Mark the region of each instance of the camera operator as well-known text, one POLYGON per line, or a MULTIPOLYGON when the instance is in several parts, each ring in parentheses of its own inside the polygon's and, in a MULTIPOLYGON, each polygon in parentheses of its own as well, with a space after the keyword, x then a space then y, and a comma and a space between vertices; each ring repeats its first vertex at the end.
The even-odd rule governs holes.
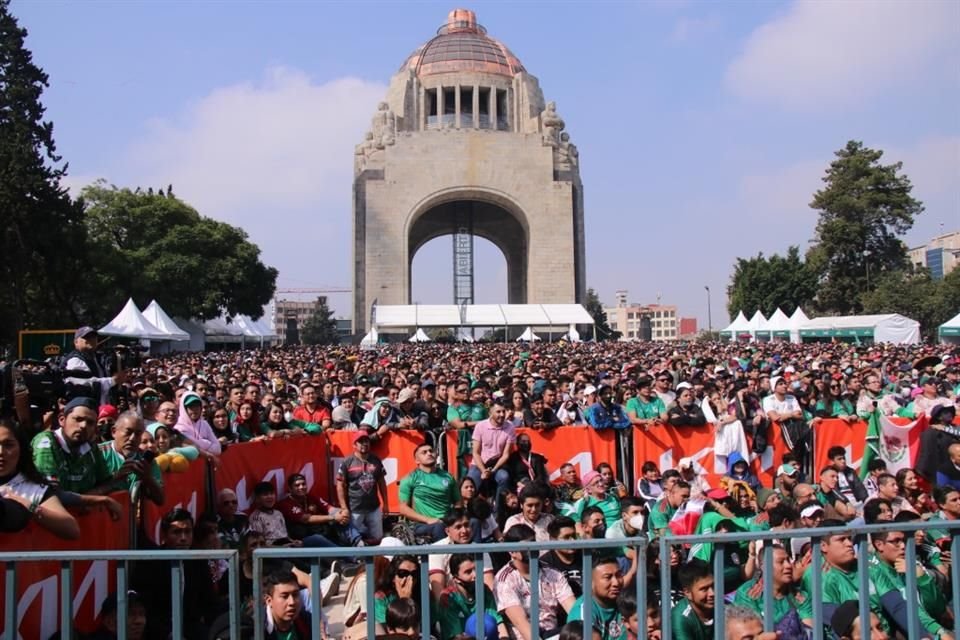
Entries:
POLYGON ((132 490, 136 482, 140 482, 143 494, 160 507, 164 504, 164 495, 160 468, 154 460, 152 451, 140 451, 140 443, 144 428, 144 421, 135 413, 131 411, 121 414, 111 428, 112 440, 103 443, 99 446, 106 466, 115 480, 113 490, 132 490))
POLYGON ((108 394, 111 388, 126 381, 125 371, 119 371, 112 376, 107 376, 96 356, 96 351, 99 344, 99 337, 95 329, 86 325, 75 331, 74 350, 67 355, 64 370, 64 379, 68 398, 79 397, 92 398, 100 404, 109 404, 108 394))

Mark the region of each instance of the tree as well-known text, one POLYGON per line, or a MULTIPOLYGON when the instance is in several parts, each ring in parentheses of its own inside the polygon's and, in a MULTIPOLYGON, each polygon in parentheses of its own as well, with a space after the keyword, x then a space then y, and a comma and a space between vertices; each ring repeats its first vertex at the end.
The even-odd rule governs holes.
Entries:
POLYGON ((798 246, 790 246, 785 257, 775 254, 767 259, 762 252, 753 258, 738 258, 730 284, 727 289, 728 299, 727 308, 731 319, 741 310, 749 319, 758 309, 768 318, 778 307, 789 315, 799 306, 809 306, 817 291, 817 274, 801 259, 798 246))
POLYGON ((316 307, 314 311, 301 328, 301 343, 309 345, 324 345, 339 344, 340 340, 335 319, 327 304, 326 298, 320 297, 317 301, 316 307))
POLYGON ((56 153, 52 123, 43 120, 45 109, 41 102, 42 93, 49 85, 47 75, 32 62, 32 53, 23 46, 27 33, 9 11, 9 0, 0 0, 0 235, 0 278, 3 282, 0 292, 0 340, 11 341, 18 329, 28 326, 74 326, 77 319, 76 303, 78 287, 85 275, 83 260, 84 230, 82 223, 82 210, 59 183, 66 173, 67 166, 56 153))
POLYGON ((224 314, 228 316, 243 314, 258 318, 274 293, 277 270, 260 262, 260 249, 249 241, 245 232, 228 224, 204 217, 172 193, 122 189, 98 182, 83 189, 89 260, 92 266, 85 294, 89 305, 87 313, 90 320, 109 320, 99 315, 118 308, 128 296, 143 304, 156 298, 170 314, 182 317, 208 319, 224 314))
POLYGON ((890 271, 879 277, 874 289, 862 295, 863 312, 875 314, 898 313, 919 322, 922 331, 926 337, 935 338, 939 326, 953 317, 956 312, 955 304, 960 298, 960 270, 955 269, 941 281, 933 280, 927 269, 890 271))
POLYGON ((902 163, 880 165, 883 152, 865 147, 862 142, 849 141, 844 149, 837 152, 823 179, 826 186, 815 194, 810 206, 820 212, 817 228, 817 243, 808 251, 807 261, 821 276, 816 303, 821 311, 842 314, 858 313, 863 309, 857 292, 867 292, 878 283, 884 273, 901 269, 907 265, 907 248, 899 238, 912 227, 915 217, 924 210, 922 203, 911 196, 912 185, 907 175, 901 175, 902 163))
POLYGON ((597 338, 599 340, 616 340, 620 338, 622 334, 618 331, 612 330, 609 325, 602 305, 597 294, 594 289, 588 287, 586 303, 584 307, 594 320, 597 338))

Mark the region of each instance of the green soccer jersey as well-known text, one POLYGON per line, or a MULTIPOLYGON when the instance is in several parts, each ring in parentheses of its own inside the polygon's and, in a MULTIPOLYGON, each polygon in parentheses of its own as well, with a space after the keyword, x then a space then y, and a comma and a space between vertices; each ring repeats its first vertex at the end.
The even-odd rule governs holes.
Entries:
MULTIPOLYGON (((464 595, 456 586, 451 585, 441 593, 436 610, 436 619, 440 626, 441 632, 441 640, 449 640, 464 633, 466 620, 476 612, 476 605, 472 592, 468 595, 464 595)), ((490 616, 499 624, 503 621, 497 609, 496 602, 491 591, 484 587, 484 613, 490 616)))
MULTIPOLYGON (((775 625, 779 624, 792 610, 796 610, 801 620, 812 620, 813 616, 812 600, 806 591, 800 587, 796 587, 783 597, 773 599, 774 621, 775 625)), ((763 588, 762 579, 756 578, 742 585, 736 592, 734 599, 734 604, 754 611, 760 615, 764 615, 763 588)))
MULTIPOLYGON (((871 602, 875 598, 879 601, 884 595, 892 591, 899 593, 903 598, 907 600, 905 576, 896 572, 895 568, 871 552, 868 564, 868 570, 871 586, 871 602)), ((925 573, 917 581, 920 605, 918 613, 921 625, 930 633, 937 633, 943 627, 934 620, 928 611, 927 603, 945 606, 942 597, 932 577, 925 573)), ((881 619, 885 621, 886 627, 890 629, 894 628, 893 620, 885 615, 881 619)))
POLYGON ((696 614, 691 603, 685 598, 674 605, 671 612, 672 638, 676 640, 711 640, 714 636, 712 619, 704 623, 696 614))
POLYGON ((667 409, 663 402, 658 396, 654 395, 651 401, 647 402, 638 396, 629 399, 625 405, 625 411, 630 412, 634 412, 638 419, 647 420, 658 418, 662 415, 667 413, 667 409))
POLYGON ((615 496, 607 494, 604 498, 598 499, 592 496, 585 496, 574 505, 575 519, 579 521, 582 514, 586 508, 594 506, 599 508, 603 513, 606 526, 611 527, 621 519, 620 514, 620 500, 615 496))
MULTIPOLYGON (((100 450, 107 468, 113 477, 124 464, 125 460, 121 454, 114 448, 112 442, 106 442, 100 444, 100 450)), ((124 478, 115 481, 112 489, 116 491, 132 490, 134 486, 139 480, 135 474, 129 474, 124 478)), ((158 485, 162 487, 162 476, 160 468, 155 461, 150 461, 150 471, 151 475, 158 485)))
POLYGON ((85 443, 75 450, 71 449, 66 443, 59 429, 55 431, 44 431, 35 436, 31 444, 35 466, 48 483, 59 486, 62 490, 80 493, 85 493, 109 480, 111 476, 99 448, 85 443))
POLYGON ((653 535, 663 528, 669 530, 668 526, 670 521, 676 513, 678 509, 671 506, 664 497, 656 502, 650 513, 648 520, 648 526, 649 532, 653 535))
MULTIPOLYGON (((822 569, 822 591, 824 604, 840 605, 847 600, 860 600, 860 588, 858 574, 856 568, 849 572, 825 563, 822 569)), ((880 602, 871 584, 869 599, 869 605, 874 614, 881 620, 881 624, 885 626, 884 619, 880 602)), ((808 593, 812 593, 812 566, 805 571, 802 580, 802 587, 808 593)))
MULTIPOLYGON (((616 607, 610 608, 603 607, 593 598, 591 605, 592 629, 600 634, 601 640, 627 640, 628 626, 616 607)), ((580 596, 574 603, 568 617, 568 621, 583 621, 583 607, 584 597, 580 596)))
POLYGON ((457 484, 449 473, 440 469, 435 469, 431 472, 425 472, 418 468, 402 479, 399 485, 399 500, 406 504, 411 504, 416 512, 427 517, 440 519, 444 517, 456 502, 460 500, 459 490, 457 484))

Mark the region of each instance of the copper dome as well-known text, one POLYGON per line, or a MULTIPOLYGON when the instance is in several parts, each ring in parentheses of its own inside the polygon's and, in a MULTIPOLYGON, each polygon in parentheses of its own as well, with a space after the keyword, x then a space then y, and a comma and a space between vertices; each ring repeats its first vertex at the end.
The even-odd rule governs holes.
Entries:
POLYGON ((476 22, 475 12, 464 9, 455 9, 449 13, 447 23, 438 30, 437 35, 415 51, 402 66, 401 70, 412 69, 420 76, 451 72, 479 72, 503 75, 512 78, 515 74, 524 70, 523 66, 514 54, 504 45, 495 39, 487 35, 486 30, 476 22))

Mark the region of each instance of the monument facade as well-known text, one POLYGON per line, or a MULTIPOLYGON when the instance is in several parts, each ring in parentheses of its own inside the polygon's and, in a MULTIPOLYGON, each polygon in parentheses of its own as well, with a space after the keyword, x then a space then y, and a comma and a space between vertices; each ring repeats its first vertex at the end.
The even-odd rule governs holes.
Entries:
POLYGON ((435 36, 415 51, 392 78, 386 99, 379 104, 363 142, 356 147, 353 201, 354 226, 353 333, 368 331, 372 304, 409 304, 411 300, 411 267, 415 254, 427 241, 450 234, 454 240, 454 303, 473 303, 473 236, 488 239, 504 253, 508 274, 508 303, 583 303, 586 299, 583 200, 578 153, 553 102, 545 103, 538 81, 503 44, 488 35, 471 10, 455 9, 435 36))

